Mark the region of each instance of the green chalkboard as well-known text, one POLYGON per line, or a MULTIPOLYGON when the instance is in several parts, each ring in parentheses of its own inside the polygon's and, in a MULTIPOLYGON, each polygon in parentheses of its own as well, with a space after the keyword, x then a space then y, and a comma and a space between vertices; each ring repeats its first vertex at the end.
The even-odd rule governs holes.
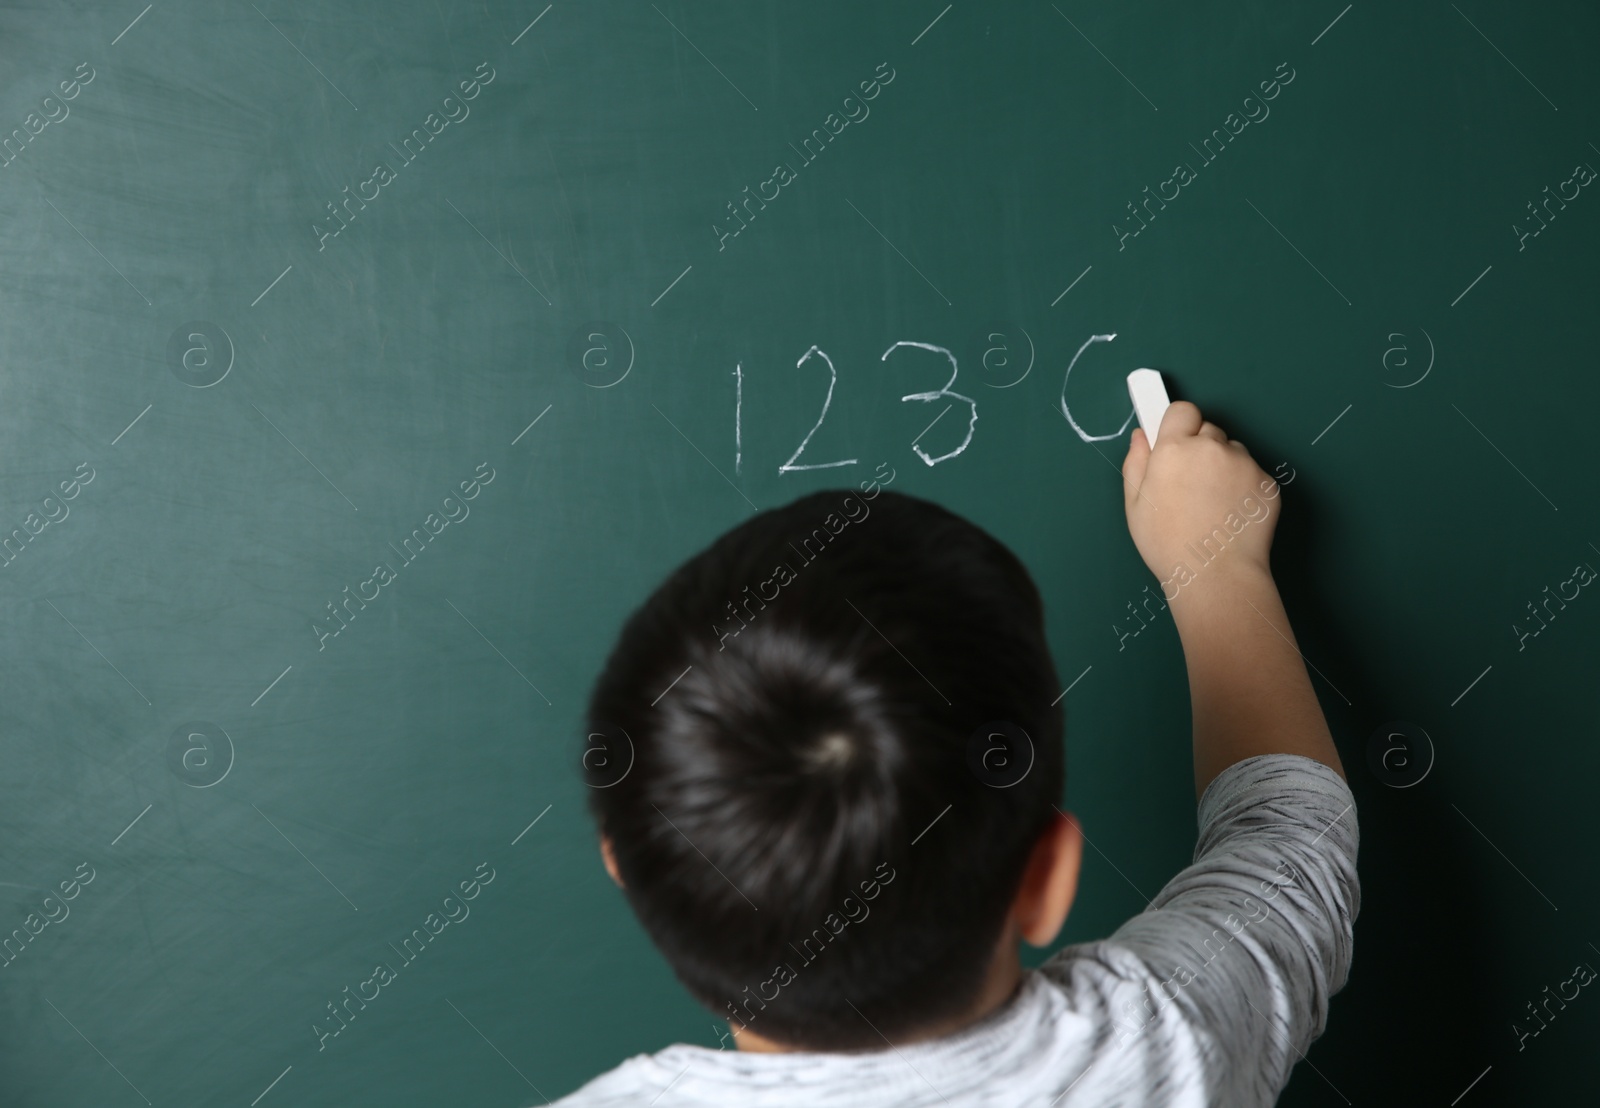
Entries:
POLYGON ((0 602, 5 628, 0 861, 0 1099, 9 1105, 543 1104, 630 1055, 680 1041, 717 1046, 717 1025, 677 985, 600 866, 579 766, 584 698, 622 620, 669 569, 751 513, 878 473, 979 523, 1018 551, 1044 591, 1068 724, 1068 795, 1094 847, 1063 943, 1107 935, 1189 860, 1195 832, 1185 672, 1170 618, 1134 622, 1150 578, 1125 533, 1118 470, 1128 433, 1127 371, 1154 366, 1285 483, 1275 568, 1359 801, 1364 890, 1352 977, 1283 1103, 1576 1103, 1588 1089, 1600 998, 1528 1012, 1600 948, 1592 855, 1600 609, 1578 566, 1600 567, 1592 333, 1600 218, 1595 7, 1579 3, 1271 4, 918 3, 198 3, 18 5, 0 9, 0 602))

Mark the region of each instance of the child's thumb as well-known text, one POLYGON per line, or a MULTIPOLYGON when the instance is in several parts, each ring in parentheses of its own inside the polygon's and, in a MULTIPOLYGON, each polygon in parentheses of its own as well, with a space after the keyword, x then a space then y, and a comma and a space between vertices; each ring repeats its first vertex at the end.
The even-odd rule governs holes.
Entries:
POLYGON ((1147 438, 1142 428, 1135 428, 1130 438, 1130 445, 1121 470, 1124 482, 1125 503, 1130 507, 1138 494, 1143 482, 1151 451, 1147 438))

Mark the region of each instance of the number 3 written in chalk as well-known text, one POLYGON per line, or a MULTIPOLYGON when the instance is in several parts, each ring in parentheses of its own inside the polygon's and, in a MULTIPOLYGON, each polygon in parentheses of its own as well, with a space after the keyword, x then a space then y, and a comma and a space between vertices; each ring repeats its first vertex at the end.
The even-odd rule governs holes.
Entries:
MULTIPOLYGON (((902 340, 894 343, 881 355, 880 361, 885 362, 902 347, 944 356, 951 370, 948 380, 938 389, 907 394, 900 398, 902 403, 914 401, 931 404, 944 400, 949 401, 934 419, 935 424, 957 404, 966 404, 968 413, 966 435, 954 449, 936 456, 931 455, 919 445, 920 438, 933 428, 931 422, 911 445, 912 451, 930 467, 960 455, 972 442, 978 417, 977 404, 973 398, 953 390, 959 371, 957 359, 948 348, 925 342, 902 340)), ((803 368, 814 356, 825 365, 828 373, 828 385, 818 417, 789 458, 778 467, 779 473, 836 468, 857 464, 860 459, 852 458, 830 461, 799 461, 812 438, 825 421, 832 401, 838 373, 833 361, 818 345, 811 345, 797 361, 796 368, 803 368)), ((1061 412, 1075 433, 1086 443, 1111 440, 1125 433, 1134 416, 1132 409, 1118 430, 1109 434, 1091 435, 1074 419, 1066 399, 1066 389, 1072 370, 1091 343, 1112 341, 1116 334, 1096 334, 1089 337, 1074 354, 1064 374, 1060 398, 1061 412)), ((735 473, 742 473, 742 421, 743 369, 740 361, 732 373, 735 378, 735 473)))

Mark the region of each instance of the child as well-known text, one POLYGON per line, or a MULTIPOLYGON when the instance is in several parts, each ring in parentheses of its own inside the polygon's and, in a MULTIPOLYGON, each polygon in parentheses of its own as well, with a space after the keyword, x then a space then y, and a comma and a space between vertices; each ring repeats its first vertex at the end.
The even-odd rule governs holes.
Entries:
POLYGON ((1330 997, 1347 981, 1359 895, 1354 801, 1268 568, 1277 485, 1190 402, 1167 410, 1153 451, 1136 429, 1123 468, 1126 520, 1141 557, 1163 583, 1189 671, 1199 835, 1193 863, 1107 939, 1066 946, 1035 971, 1021 968, 1018 941, 1044 947, 1057 936, 1075 896, 1084 839, 1075 817, 1054 807, 1063 795, 1063 715, 1038 592, 1021 563, 993 537, 935 504, 879 489, 819 492, 752 517, 676 570, 627 623, 591 698, 591 731, 631 741, 633 760, 618 780, 590 780, 605 866, 686 989, 730 1026, 737 1051, 679 1044, 628 1060, 557 1103, 562 1106, 896 1106, 1271 1105, 1325 1022, 1330 997))

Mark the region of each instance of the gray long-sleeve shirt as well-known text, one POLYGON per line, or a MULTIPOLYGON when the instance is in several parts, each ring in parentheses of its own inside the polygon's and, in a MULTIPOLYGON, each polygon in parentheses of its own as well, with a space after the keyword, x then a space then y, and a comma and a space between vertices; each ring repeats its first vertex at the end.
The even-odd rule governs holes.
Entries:
POLYGON ((1330 999, 1346 982, 1352 955, 1352 929, 1359 907, 1357 814, 1349 787, 1328 767, 1296 754, 1249 757, 1219 773, 1200 799, 1195 861, 1169 881, 1149 905, 1106 939, 1067 946, 1030 972, 1006 1006, 951 1035, 867 1053, 753 1053, 680 1044, 629 1059, 556 1103, 558 1108, 710 1108, 714 1106, 845 1108, 891 1105, 907 1108, 1272 1105, 1294 1066, 1324 1027, 1330 999))

